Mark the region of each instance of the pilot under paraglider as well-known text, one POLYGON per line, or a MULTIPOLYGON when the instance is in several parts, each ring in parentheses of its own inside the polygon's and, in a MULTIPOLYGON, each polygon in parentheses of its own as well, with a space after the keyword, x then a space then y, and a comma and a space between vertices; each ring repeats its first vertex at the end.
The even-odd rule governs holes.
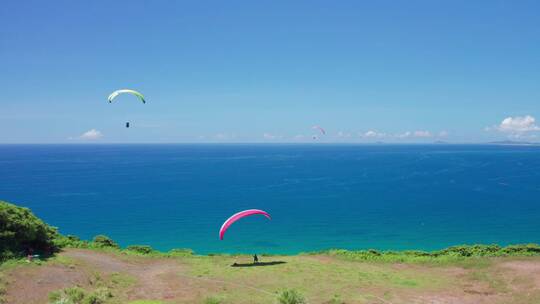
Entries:
MULTIPOLYGON (((140 93, 134 90, 126 89, 123 89, 115 91, 109 95, 108 100, 109 103, 112 103, 115 98, 121 94, 125 94, 125 93, 133 95, 137 97, 143 104, 147 102, 146 101, 143 95, 140 93)), ((128 128, 130 127, 130 122, 126 122, 125 126, 128 128)))

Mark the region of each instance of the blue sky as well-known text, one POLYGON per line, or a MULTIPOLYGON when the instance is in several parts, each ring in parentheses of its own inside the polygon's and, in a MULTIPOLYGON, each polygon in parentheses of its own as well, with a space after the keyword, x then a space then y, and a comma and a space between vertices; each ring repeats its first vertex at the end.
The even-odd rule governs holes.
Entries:
POLYGON ((2 1, 0 13, 0 122, 0 143, 146 142, 312 142, 313 125, 323 125, 329 134, 320 138, 320 142, 431 142, 437 140, 456 142, 479 142, 507 138, 537 141, 540 112, 540 3, 535 1, 15 1, 2 1), (107 104, 108 93, 121 88, 137 89, 147 96, 148 103, 143 106, 128 96, 120 96, 117 104, 107 104), (131 121, 132 129, 123 128, 125 121, 131 121))

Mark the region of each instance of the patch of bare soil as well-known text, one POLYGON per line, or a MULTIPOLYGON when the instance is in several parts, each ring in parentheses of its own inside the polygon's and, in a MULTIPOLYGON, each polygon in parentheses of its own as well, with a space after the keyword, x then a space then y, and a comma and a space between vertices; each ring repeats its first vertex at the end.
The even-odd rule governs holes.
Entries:
POLYGON ((495 264, 487 270, 481 270, 482 274, 481 278, 475 277, 472 273, 478 270, 461 269, 455 277, 458 283, 456 288, 430 294, 418 295, 411 295, 411 303, 448 304, 496 304, 494 303, 535 304, 540 303, 540 262, 538 259, 530 260, 495 261, 495 264))
POLYGON ((19 304, 47 303, 48 292, 76 285, 84 287, 88 286, 92 273, 98 272, 103 274, 120 273, 129 275, 136 279, 135 285, 127 291, 125 297, 129 300, 143 299, 166 300, 172 299, 183 302, 193 302, 201 296, 219 288, 216 284, 181 275, 185 270, 182 265, 173 260, 165 259, 156 259, 134 258, 124 259, 111 254, 87 250, 70 249, 60 254, 75 260, 80 267, 72 268, 60 265, 23 268, 12 273, 10 279, 13 283, 8 284, 7 297, 8 303, 19 304))
POLYGON ((525 287, 528 289, 540 289, 540 264, 538 261, 522 260, 515 261, 509 261, 501 263, 499 266, 508 272, 514 280, 512 281, 519 284, 516 285, 527 285, 523 287, 525 287))
POLYGON ((96 252, 85 250, 71 250, 64 253, 67 256, 82 261, 91 267, 105 273, 116 272, 128 274, 136 279, 136 285, 128 291, 127 296, 128 300, 145 299, 166 300, 173 299, 185 302, 193 302, 201 296, 213 290, 220 288, 211 282, 203 282, 185 275, 187 269, 175 260, 165 259, 132 258, 128 259, 122 259, 115 255, 100 252, 96 252))
POLYGON ((76 285, 84 285, 88 283, 87 274, 79 270, 71 269, 69 267, 58 265, 47 266, 31 267, 22 267, 17 269, 11 273, 8 279, 9 283, 6 295, 6 299, 7 303, 19 304, 38 304, 47 303, 48 292, 76 285))

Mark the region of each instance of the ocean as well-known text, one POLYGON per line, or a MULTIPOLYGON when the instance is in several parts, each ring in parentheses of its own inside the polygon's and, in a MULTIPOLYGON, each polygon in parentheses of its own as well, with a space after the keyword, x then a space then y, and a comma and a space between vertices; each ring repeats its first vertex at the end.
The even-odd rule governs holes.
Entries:
POLYGON ((217 253, 275 253, 288 254, 332 248, 355 249, 410 249, 433 250, 458 244, 489 243, 507 244, 514 243, 540 242, 540 146, 468 145, 414 145, 246 144, 80 145, 0 145, 0 199, 31 208, 34 213, 65 234, 73 234, 87 240, 98 234, 106 234, 122 245, 145 244, 160 250, 175 248, 191 248, 200 254, 217 253), (272 221, 260 216, 245 218, 235 223, 227 232, 223 241, 218 239, 218 231, 224 220, 237 211, 252 208, 262 209, 272 214, 272 221))

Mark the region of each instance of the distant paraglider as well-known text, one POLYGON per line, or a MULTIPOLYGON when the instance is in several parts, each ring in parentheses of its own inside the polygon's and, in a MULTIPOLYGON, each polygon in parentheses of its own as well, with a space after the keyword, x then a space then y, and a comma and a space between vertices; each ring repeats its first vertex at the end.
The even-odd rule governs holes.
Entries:
POLYGON ((144 97, 141 93, 134 90, 128 89, 119 89, 121 90, 117 90, 111 93, 108 98, 109 103, 113 103, 112 102, 115 98, 121 94, 126 94, 124 93, 131 94, 137 97, 144 103, 146 103, 146 101, 144 97))
POLYGON ((233 215, 226 220, 221 227, 219 232, 219 236, 220 240, 223 240, 224 235, 227 230, 233 223, 242 218, 245 217, 253 215, 259 214, 263 215, 269 219, 271 219, 270 215, 266 212, 262 210, 254 209, 248 209, 250 210, 245 210, 237 213, 233 215))
MULTIPOLYGON (((109 103, 112 103, 115 98, 121 94, 130 94, 136 96, 139 100, 143 102, 143 104, 146 103, 145 97, 139 92, 134 90, 128 89, 121 89, 113 92, 109 95, 108 100, 109 103)), ((125 127, 128 128, 130 127, 130 122, 126 122, 125 127)))
POLYGON ((326 133, 325 129, 324 129, 321 127, 317 125, 313 126, 312 129, 314 129, 319 130, 322 135, 326 135, 326 133))
MULTIPOLYGON (((327 135, 326 134, 326 130, 321 127, 317 125, 315 125, 311 128, 319 131, 321 136, 327 135)), ((317 140, 319 139, 319 136, 315 134, 313 136, 312 134, 312 139, 317 140)))

